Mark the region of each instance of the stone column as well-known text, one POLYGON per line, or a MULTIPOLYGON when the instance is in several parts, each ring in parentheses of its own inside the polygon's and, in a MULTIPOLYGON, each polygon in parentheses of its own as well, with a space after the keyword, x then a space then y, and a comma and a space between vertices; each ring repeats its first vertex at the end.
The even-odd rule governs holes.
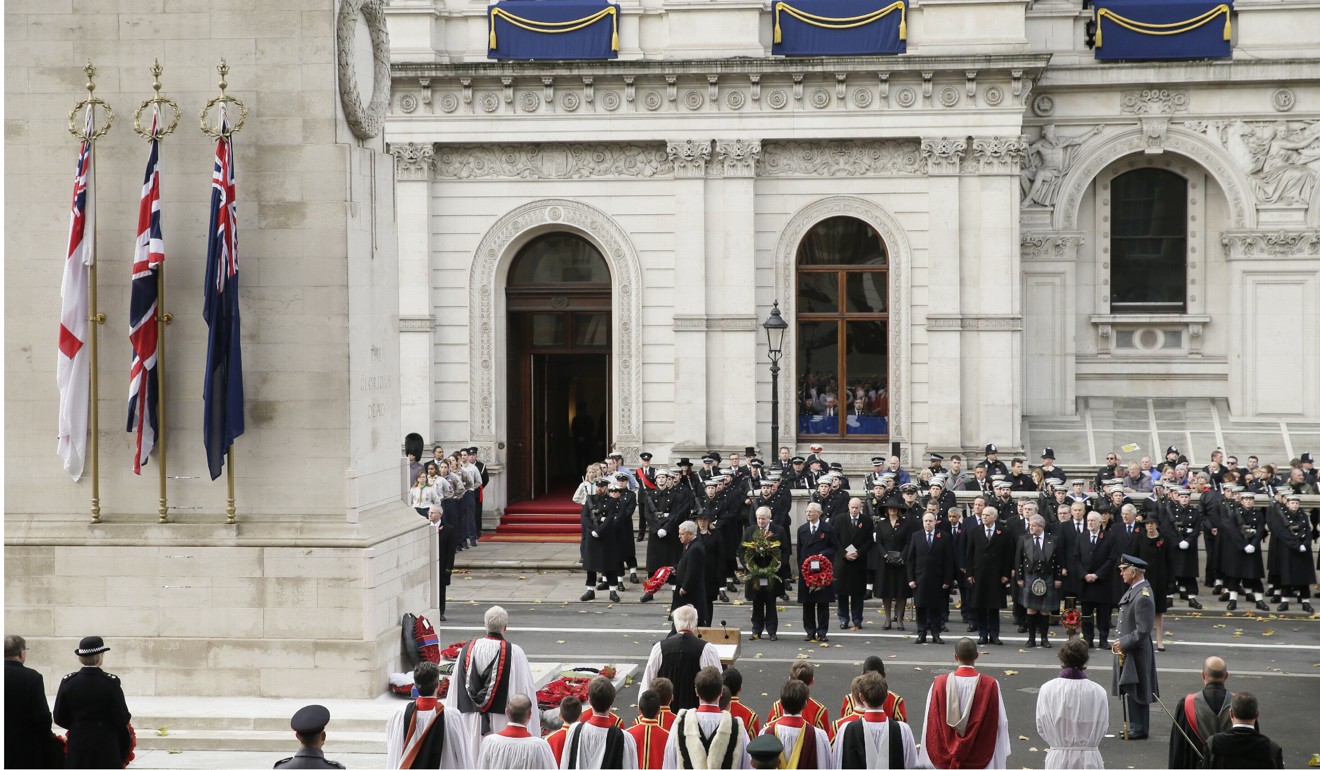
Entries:
POLYGON ((1019 243, 1020 161, 1025 148, 1020 136, 973 137, 969 172, 965 180, 962 210, 965 253, 970 257, 964 264, 963 331, 965 378, 976 378, 975 398, 965 402, 963 418, 965 443, 973 446, 993 442, 1002 447, 1021 447, 1021 421, 1023 390, 1021 280, 1019 243))
POLYGON ((711 152, 710 140, 685 139, 667 142, 667 150, 675 170, 674 194, 675 198, 674 359, 674 451, 676 455, 704 451, 707 441, 706 383, 707 379, 706 308, 707 240, 705 175, 711 152))
POLYGON ((417 432, 426 440, 428 449, 437 438, 433 433, 432 398, 431 394, 433 329, 435 320, 432 305, 431 282, 431 183, 434 148, 431 144, 408 143, 390 147, 395 159, 395 184, 399 241, 399 325, 401 421, 404 432, 417 432))
POLYGON ((924 138, 920 147, 929 182, 929 283, 927 319, 929 418, 927 448, 935 450, 961 450, 964 444, 961 436, 963 393, 963 371, 961 337, 962 258, 960 208, 960 167, 968 143, 964 137, 924 138))
POLYGON ((748 419, 748 384, 756 379, 757 341, 754 199, 755 166, 761 151, 760 141, 736 139, 716 141, 717 166, 710 182, 709 255, 706 266, 708 371, 707 396, 708 439, 714 447, 740 447, 756 443, 756 419, 748 419))

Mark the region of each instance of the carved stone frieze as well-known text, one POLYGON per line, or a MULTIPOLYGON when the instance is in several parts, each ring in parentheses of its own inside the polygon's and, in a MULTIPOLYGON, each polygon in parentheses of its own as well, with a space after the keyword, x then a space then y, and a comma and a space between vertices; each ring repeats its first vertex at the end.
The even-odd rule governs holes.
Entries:
POLYGON ((436 178, 469 179, 499 177, 529 179, 576 179, 592 177, 652 177, 673 174, 674 167, 664 149, 658 144, 569 143, 564 144, 528 144, 502 145, 443 145, 434 161, 436 178))
POLYGON ((673 323, 674 331, 758 331, 760 327, 760 320, 755 316, 740 316, 736 315, 722 316, 705 316, 675 315, 673 323))
POLYGON ((1187 122, 1187 129, 1202 134, 1232 157, 1241 171, 1250 177, 1256 202, 1261 205, 1305 208, 1309 206, 1320 178, 1320 172, 1315 167, 1315 159, 1320 152, 1320 121, 1248 121, 1234 119, 1227 120, 1187 122))
POLYGON ((889 139, 785 142, 765 142, 760 158, 759 174, 763 176, 825 176, 829 177, 910 175, 921 173, 921 155, 920 146, 917 141, 889 139))
POLYGON ((1022 317, 1017 315, 931 315, 927 317, 926 326, 928 330, 987 331, 1022 331, 1022 317))
POLYGON ((1171 115, 1175 113, 1187 111, 1189 102, 1188 91, 1175 89, 1146 89, 1138 91, 1126 91, 1121 96, 1121 112, 1125 114, 1146 115, 1171 115))
POLYGON ((435 317, 430 315, 423 316, 401 316, 399 319, 399 332, 428 332, 432 331, 435 325, 435 317))
POLYGON ((938 138, 922 139, 920 148, 923 164, 923 170, 930 175, 956 175, 960 173, 961 161, 965 154, 967 147, 967 139, 963 137, 942 137, 938 138))
POLYGON ((1221 237, 1221 244, 1226 258, 1230 260, 1243 259, 1320 258, 1320 230, 1280 230, 1271 232, 1257 231, 1226 231, 1221 237))
POLYGON ((412 181, 425 180, 431 178, 435 156, 433 144, 427 143, 423 144, 413 143, 408 143, 400 145, 390 145, 389 150, 395 159, 396 179, 400 181, 412 181))
POLYGON ((979 174, 999 174, 1018 175, 1027 145, 1024 138, 1020 136, 993 136, 989 137, 973 137, 972 144, 973 170, 979 174))
POLYGON ((666 147, 667 154, 677 177, 704 177, 711 154, 711 142, 707 140, 684 139, 668 141, 666 147))
POLYGON ((721 163, 724 176, 729 177, 754 177, 756 173, 756 164, 762 150, 761 140, 733 139, 735 140, 716 140, 716 152, 721 163))
POLYGON ((1085 239, 1081 232, 1043 231, 1045 232, 1022 232, 1020 238, 1020 249, 1021 259, 1025 261, 1076 261, 1079 248, 1085 239))

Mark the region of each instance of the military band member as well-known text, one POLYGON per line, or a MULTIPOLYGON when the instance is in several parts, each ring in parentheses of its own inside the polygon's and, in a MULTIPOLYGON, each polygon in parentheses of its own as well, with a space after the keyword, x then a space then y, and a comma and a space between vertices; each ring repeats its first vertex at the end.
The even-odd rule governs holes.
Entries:
MULTIPOLYGON (((679 496, 672 484, 672 474, 666 469, 658 469, 656 473, 654 489, 644 496, 645 517, 650 533, 647 543, 646 570, 649 577, 665 566, 676 567, 683 549, 679 536, 679 524, 687 518, 689 511, 679 505, 679 496)), ((652 601, 654 597, 650 594, 643 593, 640 601, 644 603, 652 601)), ((670 584, 676 582, 671 575, 670 584)))
POLYGON ((1180 596, 1193 609, 1199 610, 1203 608, 1198 598, 1199 558, 1199 538, 1205 521, 1199 509, 1190 505, 1190 489, 1180 488, 1174 491, 1172 502, 1165 506, 1162 528, 1169 533, 1172 546, 1170 561, 1170 585, 1177 588, 1180 596))
POLYGON ((1245 593, 1248 601, 1255 600, 1256 609, 1268 611, 1269 607, 1263 600, 1263 586, 1264 570, 1262 554, 1263 541, 1267 533, 1265 521, 1261 510, 1254 507, 1254 493, 1243 493, 1237 496, 1241 504, 1232 506, 1229 513, 1221 522, 1221 567, 1228 590, 1229 601, 1226 609, 1231 612, 1237 608, 1237 597, 1239 592, 1245 593))
POLYGON ((812 490, 813 486, 810 474, 805 467, 805 458, 798 456, 794 456, 791 460, 791 466, 790 470, 786 476, 785 480, 789 487, 793 489, 799 489, 812 490))
MULTIPOLYGON (((344 768, 343 764, 325 758, 322 749, 326 739, 325 728, 330 719, 330 713, 324 706, 310 705, 298 710, 291 719, 291 726, 299 741, 301 747, 295 755, 276 762, 273 767, 282 770, 289 770, 299 768, 344 768)), ((91 765, 97 767, 106 767, 106 765, 91 765)))
POLYGON ((932 477, 929 488, 926 494, 919 497, 920 501, 924 503, 926 499, 937 499, 940 514, 936 525, 941 529, 947 531, 950 525, 947 515, 948 510, 957 505, 956 495, 949 488, 947 478, 942 474, 937 474, 932 477))
POLYGON ((1316 582, 1316 569, 1310 558, 1312 546, 1311 527, 1307 517, 1300 507, 1300 495, 1289 493, 1283 506, 1275 505, 1270 518, 1271 533, 1273 537, 1271 551, 1279 553, 1276 585, 1280 586, 1282 602, 1278 605, 1278 612, 1288 611, 1288 595, 1296 595, 1306 613, 1313 613, 1310 597, 1310 586, 1316 582))
POLYGON ((629 582, 637 585, 640 581, 636 572, 638 564, 634 537, 633 518, 639 507, 638 493, 632 489, 637 481, 631 473, 619 471, 614 474, 614 485, 620 489, 618 504, 620 516, 616 523, 618 540, 622 566, 629 570, 629 582))
POLYGON ((1155 606, 1152 588, 1145 578, 1146 563, 1137 557, 1125 553, 1120 564, 1120 573, 1127 589, 1119 603, 1117 637, 1111 648, 1114 653, 1112 693, 1126 700, 1129 725, 1126 739, 1131 740, 1144 740, 1148 738, 1150 704, 1159 693, 1153 637, 1154 629, 1155 606))

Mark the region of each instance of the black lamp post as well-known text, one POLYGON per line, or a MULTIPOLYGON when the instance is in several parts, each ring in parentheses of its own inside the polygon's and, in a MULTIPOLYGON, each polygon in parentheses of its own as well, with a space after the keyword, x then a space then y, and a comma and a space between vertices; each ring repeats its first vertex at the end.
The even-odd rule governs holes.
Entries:
POLYGON ((769 316, 762 325, 766 332, 768 347, 768 356, 771 363, 772 387, 771 446, 771 456, 777 458, 779 449, 779 420, 778 409, 779 405, 778 378, 780 370, 779 363, 783 350, 783 341, 788 325, 780 313, 776 299, 769 316))

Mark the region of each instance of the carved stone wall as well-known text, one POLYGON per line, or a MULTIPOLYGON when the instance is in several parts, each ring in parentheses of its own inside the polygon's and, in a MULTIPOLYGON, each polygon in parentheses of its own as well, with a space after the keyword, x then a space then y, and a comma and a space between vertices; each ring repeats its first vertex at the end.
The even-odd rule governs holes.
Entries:
POLYGON ((470 328, 471 440, 480 445, 493 444, 505 431, 503 412, 495 406, 507 393, 507 380, 500 370, 507 346, 507 320, 504 312, 503 289, 510 264, 519 247, 538 234, 558 230, 573 232, 593 243, 605 258, 611 270, 614 385, 613 404, 615 435, 610 438, 629 461, 635 461, 642 439, 641 305, 639 297, 642 280, 640 259, 626 231, 607 214, 582 202, 560 199, 544 199, 520 206, 499 219, 482 239, 474 257, 469 283, 469 307, 475 316, 470 328))

